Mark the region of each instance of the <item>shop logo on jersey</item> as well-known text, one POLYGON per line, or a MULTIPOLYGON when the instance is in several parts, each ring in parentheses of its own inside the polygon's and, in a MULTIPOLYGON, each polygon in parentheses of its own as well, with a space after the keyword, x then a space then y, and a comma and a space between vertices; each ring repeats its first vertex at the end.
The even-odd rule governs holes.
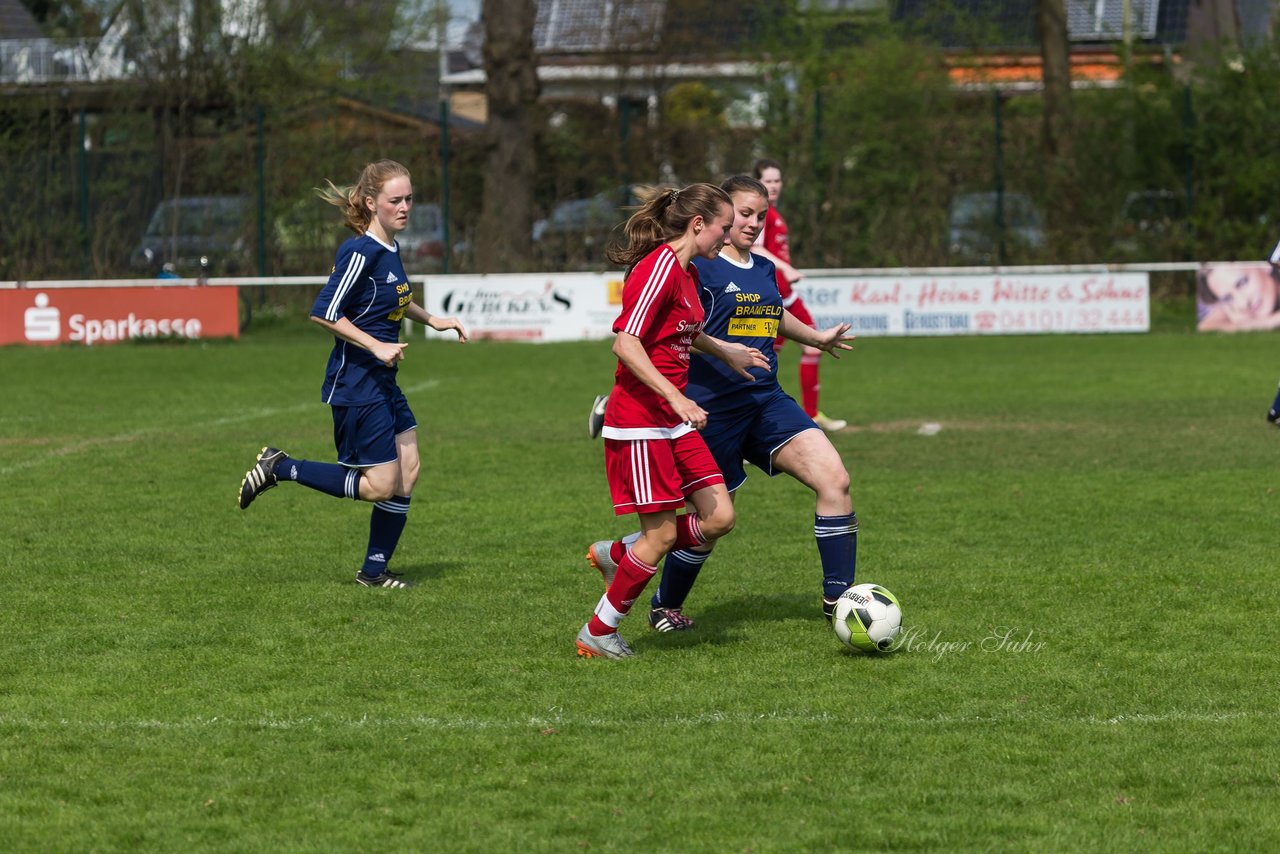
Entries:
POLYGON ((731 281, 724 289, 724 293, 737 293, 741 290, 735 283, 731 281))

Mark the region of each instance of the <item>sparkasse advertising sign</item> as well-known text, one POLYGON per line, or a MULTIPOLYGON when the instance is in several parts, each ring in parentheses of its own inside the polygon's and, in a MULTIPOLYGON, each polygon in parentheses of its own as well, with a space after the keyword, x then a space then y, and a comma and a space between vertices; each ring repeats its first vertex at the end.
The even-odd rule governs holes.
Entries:
POLYGON ((29 287, 0 291, 0 345, 20 344, 45 345, 68 343, 99 345, 144 338, 238 338, 239 325, 237 288, 197 286, 94 288, 41 288, 37 285, 29 287))

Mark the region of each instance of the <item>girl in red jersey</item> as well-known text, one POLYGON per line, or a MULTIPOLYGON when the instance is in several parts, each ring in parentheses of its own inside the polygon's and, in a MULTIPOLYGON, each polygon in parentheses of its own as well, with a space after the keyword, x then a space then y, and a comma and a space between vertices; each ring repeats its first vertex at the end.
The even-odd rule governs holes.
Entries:
POLYGON ((655 573, 658 562, 674 547, 688 548, 728 534, 735 522, 734 510, 720 472, 698 431, 706 425, 707 413, 686 396, 690 347, 716 357, 750 380, 748 368, 769 366, 759 350, 725 343, 701 334, 704 318, 692 258, 718 256, 734 219, 731 201, 725 192, 710 184, 696 184, 681 190, 665 190, 653 197, 631 216, 624 228, 626 245, 609 247, 608 259, 626 268, 622 310, 613 327, 618 364, 604 419, 606 469, 616 515, 638 514, 641 535, 622 556, 593 617, 581 628, 575 643, 580 657, 624 658, 634 653, 616 629, 655 573), (694 511, 676 516, 688 501, 694 511))
MULTIPOLYGON (((792 291, 792 284, 803 277, 791 264, 787 226, 777 208, 783 183, 780 163, 765 157, 754 164, 753 175, 767 188, 769 205, 764 227, 757 239, 754 251, 775 262, 777 283, 787 311, 804 324, 814 326, 813 319, 800 297, 792 291)), ((824 431, 831 432, 845 428, 848 421, 829 417, 819 410, 819 369, 822 351, 802 344, 800 372, 801 398, 803 409, 824 431)), ((776 346, 781 346, 784 340, 780 336, 776 346)))

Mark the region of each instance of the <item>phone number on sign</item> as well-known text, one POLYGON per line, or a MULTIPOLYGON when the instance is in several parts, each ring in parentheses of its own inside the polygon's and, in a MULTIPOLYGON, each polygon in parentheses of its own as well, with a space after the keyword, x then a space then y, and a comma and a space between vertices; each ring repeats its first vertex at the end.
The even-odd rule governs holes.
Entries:
POLYGON ((1146 311, 1140 308, 1128 309, 1106 309, 1096 308, 1074 309, 1042 309, 990 311, 976 313, 975 326, 978 331, 1027 332, 1124 330, 1144 330, 1148 328, 1146 311))

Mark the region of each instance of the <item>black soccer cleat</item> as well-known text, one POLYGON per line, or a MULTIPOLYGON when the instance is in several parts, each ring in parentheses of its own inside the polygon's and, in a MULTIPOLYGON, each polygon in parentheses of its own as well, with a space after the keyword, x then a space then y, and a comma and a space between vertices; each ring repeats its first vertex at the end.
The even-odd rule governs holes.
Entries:
POLYGON ((604 426, 605 412, 609 397, 608 395, 597 395, 594 400, 589 414, 588 427, 588 433, 590 438, 595 439, 600 437, 604 426))
POLYGON ((694 620, 683 614, 681 608, 653 607, 650 611, 648 620, 651 629, 661 632, 684 631, 693 629, 696 625, 694 620))
POLYGON ((1266 420, 1271 424, 1280 427, 1280 412, 1275 409, 1270 409, 1266 416, 1266 420))
POLYGON ((824 597, 822 603, 822 610, 827 623, 831 624, 833 620, 834 609, 838 600, 830 600, 824 597))
POLYGON ((252 468, 245 474, 241 484, 238 499, 239 509, 245 509, 263 492, 277 485, 278 480, 274 472, 276 466, 289 458, 280 448, 264 447, 258 456, 252 468))
POLYGON ((368 575, 361 570, 356 573, 356 580, 357 584, 368 587, 376 587, 394 589, 406 589, 415 586, 414 582, 402 578, 402 576, 385 571, 377 575, 368 575))

